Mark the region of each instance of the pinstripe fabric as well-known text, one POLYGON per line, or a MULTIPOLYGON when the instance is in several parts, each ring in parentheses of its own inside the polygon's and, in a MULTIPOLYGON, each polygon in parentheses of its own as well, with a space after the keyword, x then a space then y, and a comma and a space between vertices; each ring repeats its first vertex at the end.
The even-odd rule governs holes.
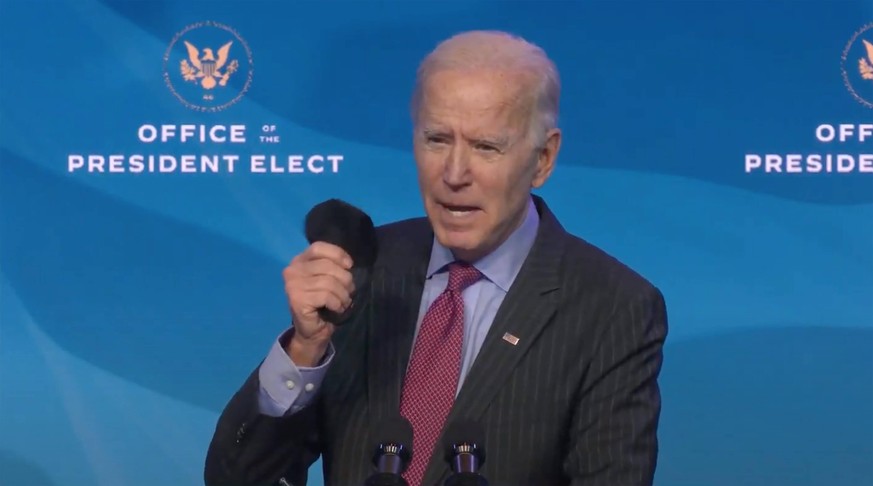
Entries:
MULTIPOLYGON (((495 318, 481 350, 463 384, 446 423, 459 416, 479 420, 486 432, 487 459, 482 470, 492 485, 651 485, 656 463, 660 397, 657 381, 668 324, 662 295, 649 282, 597 248, 565 232, 541 199, 534 197, 541 221, 536 242, 495 318), (507 331, 520 339, 514 346, 502 339, 507 331)), ((302 465, 314 461, 315 453, 323 451, 326 485, 360 485, 372 471, 369 435, 380 419, 398 413, 400 393, 421 297, 432 235, 426 220, 416 219, 380 227, 380 258, 375 267, 371 299, 354 320, 336 333, 337 356, 325 379, 317 410, 318 419, 285 437, 287 442, 301 444, 300 436, 312 434, 320 439, 305 450, 285 444, 287 477, 300 477, 302 465)), ((256 470, 257 461, 227 461, 235 452, 221 441, 218 431, 210 450, 214 464, 229 463, 226 477, 256 477, 245 473, 246 466, 256 470)), ((439 453, 433 453, 423 484, 440 485, 450 472, 439 453)), ((234 408, 252 405, 230 403, 219 421, 219 429, 234 429, 234 408)), ((276 442, 276 434, 252 429, 249 433, 276 442)), ((279 477, 281 471, 257 477, 279 477)), ((248 400, 255 400, 256 387, 248 400)))

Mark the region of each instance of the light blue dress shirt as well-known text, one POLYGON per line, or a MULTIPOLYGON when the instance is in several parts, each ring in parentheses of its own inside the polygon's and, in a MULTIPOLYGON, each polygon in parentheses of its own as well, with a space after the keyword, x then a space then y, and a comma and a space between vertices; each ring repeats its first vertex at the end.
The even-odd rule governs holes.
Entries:
MULTIPOLYGON (((462 351, 462 361, 458 386, 459 390, 483 343, 498 310, 529 252, 535 239, 539 223, 539 217, 531 199, 523 222, 500 247, 473 264, 485 277, 463 291, 465 311, 464 341, 462 351)), ((261 413, 276 417, 296 412, 308 405, 318 390, 334 356, 334 347, 330 345, 323 361, 318 367, 296 367, 280 344, 281 336, 276 341, 259 369, 260 386, 259 405, 261 413)), ((455 260, 450 250, 444 247, 434 237, 415 333, 416 337, 426 311, 437 297, 443 292, 448 282, 447 265, 455 260)))

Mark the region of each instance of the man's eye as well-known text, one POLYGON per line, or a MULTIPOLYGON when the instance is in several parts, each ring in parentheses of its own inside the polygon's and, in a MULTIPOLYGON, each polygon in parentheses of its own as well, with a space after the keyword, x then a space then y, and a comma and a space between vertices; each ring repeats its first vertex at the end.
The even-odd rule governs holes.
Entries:
POLYGON ((431 137, 427 137, 427 142, 433 144, 443 144, 447 143, 447 141, 445 137, 435 136, 429 136, 431 137))
POLYGON ((497 147, 489 144, 478 144, 474 147, 478 150, 483 151, 494 152, 498 151, 497 147))

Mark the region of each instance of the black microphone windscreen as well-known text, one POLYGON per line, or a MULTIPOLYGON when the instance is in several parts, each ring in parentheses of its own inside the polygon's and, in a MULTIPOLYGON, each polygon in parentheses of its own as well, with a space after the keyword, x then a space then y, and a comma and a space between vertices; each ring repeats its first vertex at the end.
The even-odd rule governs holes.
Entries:
POLYGON ((374 460, 378 460, 378 456, 383 446, 388 445, 395 445, 400 446, 398 454, 406 464, 404 466, 408 464, 412 457, 413 452, 413 430, 409 421, 403 417, 399 415, 382 420, 377 423, 373 429, 373 437, 374 446, 377 450, 374 460))
POLYGON ((375 443, 388 443, 401 444, 411 449, 413 438, 413 430, 409 421, 401 416, 395 416, 381 421, 375 426, 373 436, 375 443))
POLYGON ((475 445, 475 449, 474 453, 480 462, 484 462, 485 456, 485 432, 483 427, 476 421, 468 419, 460 418, 450 423, 446 429, 444 436, 444 442, 446 453, 446 460, 450 461, 455 452, 455 446, 462 444, 471 445, 475 445))
POLYGON ((305 219, 305 236, 309 242, 322 241, 333 244, 342 248, 351 256, 355 267, 372 267, 377 257, 377 241, 376 232, 371 218, 365 213, 352 205, 338 199, 330 199, 315 206, 310 210, 305 219))

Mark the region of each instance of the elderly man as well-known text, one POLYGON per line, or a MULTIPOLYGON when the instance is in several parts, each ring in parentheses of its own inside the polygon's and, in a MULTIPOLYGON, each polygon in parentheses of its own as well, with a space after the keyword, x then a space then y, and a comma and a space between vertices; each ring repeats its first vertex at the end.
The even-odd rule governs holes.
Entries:
POLYGON ((318 241, 292 260, 283 273, 293 322, 221 414, 206 460, 206 484, 305 484, 309 466, 321 455, 326 485, 360 485, 373 471, 371 433, 381 419, 402 414, 414 429, 413 461, 404 476, 412 486, 441 484, 451 471, 443 458, 440 435, 454 418, 473 419, 484 427, 487 458, 481 473, 494 485, 643 485, 652 483, 656 462, 660 396, 657 381, 667 329, 665 303, 658 288, 598 248, 565 232, 542 198, 530 194, 550 178, 562 139, 556 124, 560 86, 556 69, 541 49, 517 37, 498 32, 468 32, 444 41, 421 63, 413 102, 414 152, 426 217, 378 227, 379 251, 368 298, 350 322, 338 328, 318 317, 322 306, 341 313, 352 303, 351 257, 338 247, 318 241))

